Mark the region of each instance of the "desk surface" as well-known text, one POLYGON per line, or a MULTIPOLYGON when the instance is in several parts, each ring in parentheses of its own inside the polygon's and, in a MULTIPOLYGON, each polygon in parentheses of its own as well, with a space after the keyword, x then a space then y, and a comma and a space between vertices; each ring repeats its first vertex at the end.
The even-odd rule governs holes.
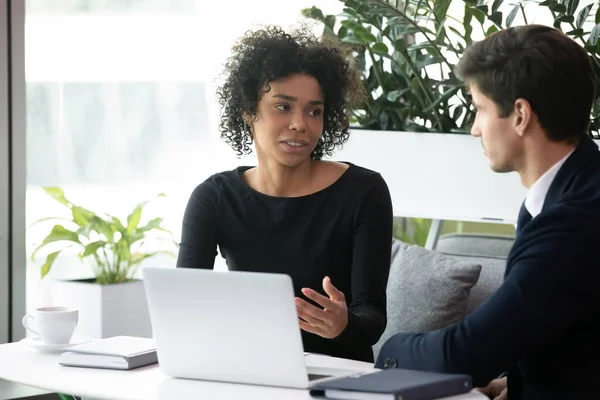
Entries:
MULTIPOLYGON (((65 367, 58 364, 58 355, 42 354, 19 343, 0 344, 0 378, 56 392, 99 399, 136 400, 204 398, 209 399, 259 399, 263 400, 276 399, 304 400, 313 399, 306 390, 290 389, 170 378, 160 372, 157 365, 126 371, 65 367)), ((372 364, 318 355, 306 355, 308 366, 367 370, 373 368, 372 364)), ((475 400, 488 398, 473 390, 470 394, 447 398, 447 400, 475 400)))

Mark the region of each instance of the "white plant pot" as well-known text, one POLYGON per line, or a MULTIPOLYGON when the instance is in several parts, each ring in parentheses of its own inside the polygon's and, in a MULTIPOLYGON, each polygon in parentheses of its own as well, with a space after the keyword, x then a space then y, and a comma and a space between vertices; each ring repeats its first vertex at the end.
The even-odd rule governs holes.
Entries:
POLYGON ((103 338, 122 335, 152 338, 152 331, 143 282, 138 280, 129 283, 101 285, 95 283, 91 280, 70 280, 60 281, 52 281, 52 298, 55 305, 73 307, 79 309, 79 323, 73 336, 95 338, 103 338))

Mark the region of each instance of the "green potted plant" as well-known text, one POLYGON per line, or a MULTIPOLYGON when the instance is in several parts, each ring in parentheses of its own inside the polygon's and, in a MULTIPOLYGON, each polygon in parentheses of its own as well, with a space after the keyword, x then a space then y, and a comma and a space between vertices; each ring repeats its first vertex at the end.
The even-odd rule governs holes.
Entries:
MULTIPOLYGON (((385 176, 393 192, 394 210, 402 215, 430 218, 444 210, 444 217, 459 219, 471 215, 461 196, 469 197, 470 189, 476 194, 481 193, 480 183, 489 199, 481 197, 481 208, 472 203, 469 207, 481 213, 478 217, 504 217, 493 213, 499 209, 493 200, 504 197, 506 207, 512 209, 522 196, 519 183, 509 184, 500 177, 491 175, 465 184, 464 173, 475 169, 486 161, 475 158, 479 152, 479 143, 466 137, 475 115, 469 95, 453 71, 464 51, 473 41, 481 39, 501 29, 535 20, 534 16, 547 15, 549 22, 586 48, 600 80, 600 8, 598 2, 590 3, 577 0, 558 0, 509 2, 502 0, 340 0, 344 11, 338 15, 326 15, 317 6, 302 10, 303 16, 322 23, 324 37, 332 37, 350 46, 368 94, 366 101, 358 107, 348 110, 353 126, 351 140, 341 152, 344 158, 377 170, 385 176), (431 186, 445 187, 444 207, 425 198, 423 193, 431 193, 431 186), (406 172, 419 167, 421 179, 408 179, 406 172)), ((397 237, 406 238, 408 233, 418 231, 422 221, 414 219, 407 224, 402 221, 394 232, 397 237)), ((600 91, 591 118, 590 130, 593 137, 598 138, 600 126, 600 91)))
MULTIPOLYGON (((501 0, 339 0, 345 6, 341 15, 325 15, 317 6, 301 10, 304 16, 323 23, 323 36, 333 36, 352 47, 355 60, 370 95, 362 106, 349 110, 355 124, 364 129, 444 133, 467 133, 474 116, 468 93, 452 72, 463 52, 472 42, 516 23, 527 24, 535 13, 547 13, 551 18, 554 26, 581 44, 588 52, 598 72, 600 68, 600 7, 596 4, 596 13, 592 14, 594 4, 580 5, 579 0, 522 1, 510 4, 501 0)), ((600 100, 591 117, 591 130, 596 136, 600 127, 600 100)))
POLYGON ((59 254, 64 253, 76 254, 81 261, 87 261, 93 271, 94 278, 74 280, 58 280, 53 282, 53 301, 57 304, 71 306, 80 309, 79 323, 76 333, 81 336, 94 337, 105 337, 118 335, 151 336, 151 329, 142 281, 135 278, 137 272, 143 261, 158 254, 166 254, 174 256, 177 245, 172 234, 161 226, 163 218, 154 218, 141 225, 143 211, 149 200, 137 204, 123 222, 115 216, 97 213, 74 203, 66 198, 64 191, 58 187, 43 187, 46 193, 68 209, 71 218, 47 217, 36 221, 33 225, 51 221, 56 222, 42 241, 35 248, 31 256, 32 261, 41 249, 53 248, 46 256, 40 270, 42 278, 48 274, 55 264, 60 264, 59 254), (155 246, 146 252, 145 245, 153 239, 162 244, 159 249, 155 246))

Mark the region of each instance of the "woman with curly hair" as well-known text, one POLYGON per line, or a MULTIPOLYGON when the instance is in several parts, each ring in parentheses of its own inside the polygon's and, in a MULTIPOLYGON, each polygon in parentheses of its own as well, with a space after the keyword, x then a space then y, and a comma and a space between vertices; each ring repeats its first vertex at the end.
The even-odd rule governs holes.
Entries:
POLYGON ((256 167, 244 166, 211 176, 193 191, 184 215, 181 245, 176 267, 213 269, 217 246, 230 270, 281 273, 291 276, 296 294, 296 303, 305 351, 373 362, 371 346, 377 342, 386 327, 386 287, 390 264, 392 233, 392 207, 388 188, 380 174, 347 162, 323 161, 322 157, 347 141, 349 124, 345 112, 350 103, 361 100, 364 90, 344 48, 334 43, 321 42, 305 31, 291 35, 274 26, 245 34, 233 48, 233 54, 225 65, 225 80, 217 93, 222 112, 220 127, 221 137, 240 155, 250 153, 254 143, 258 163, 256 167))

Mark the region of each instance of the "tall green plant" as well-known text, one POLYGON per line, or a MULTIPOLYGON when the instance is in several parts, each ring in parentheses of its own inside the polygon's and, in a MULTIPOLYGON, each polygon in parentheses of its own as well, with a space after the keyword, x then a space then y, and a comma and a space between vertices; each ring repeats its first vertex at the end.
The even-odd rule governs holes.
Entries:
MULTIPOLYGON (((505 0, 340 0, 345 7, 341 15, 325 15, 318 7, 302 10, 303 15, 324 23, 324 35, 334 36, 353 48, 355 59, 370 96, 362 106, 351 110, 353 123, 368 129, 467 133, 474 116, 468 93, 452 71, 465 50, 474 40, 474 36, 485 36, 512 25, 519 16, 526 25, 534 12, 545 11, 551 13, 555 26, 580 43, 588 52, 600 77, 600 43, 600 7, 595 16, 595 25, 590 26, 592 4, 581 6, 577 0, 517 1, 505 15, 500 10, 505 0), (461 15, 452 15, 450 9, 462 9, 461 15)), ((596 134, 600 128, 600 100, 597 99, 591 119, 591 131, 596 134)))
POLYGON ((177 248, 177 243, 170 232, 161 227, 162 218, 155 218, 140 226, 142 212, 148 201, 144 201, 135 206, 124 223, 115 216, 107 215, 99 215, 85 208, 75 204, 66 198, 62 189, 58 187, 43 187, 46 193, 70 210, 71 218, 46 217, 36 221, 33 225, 50 220, 61 220, 64 224, 56 224, 30 256, 33 261, 38 251, 52 243, 60 243, 61 249, 47 254, 41 269, 42 278, 48 274, 60 253, 67 249, 74 247, 80 250, 78 255, 81 260, 90 257, 94 260, 96 283, 103 284, 123 283, 132 280, 142 261, 160 253, 175 255, 174 251, 160 250, 146 253, 142 252, 141 248, 148 236, 154 231, 161 231, 167 233, 168 239, 177 248))
POLYGON ((464 88, 452 71, 453 64, 448 58, 448 52, 459 54, 461 50, 448 40, 443 19, 450 4, 450 0, 433 2, 428 1, 410 2, 399 8, 382 0, 346 0, 344 12, 339 16, 325 15, 316 7, 304 10, 302 14, 325 23, 325 35, 335 35, 343 42, 352 46, 357 66, 362 72, 363 79, 371 96, 361 108, 352 110, 353 121, 368 129, 452 132, 464 130, 472 119, 472 113, 465 99, 464 88), (459 100, 451 103, 450 99, 459 100))

